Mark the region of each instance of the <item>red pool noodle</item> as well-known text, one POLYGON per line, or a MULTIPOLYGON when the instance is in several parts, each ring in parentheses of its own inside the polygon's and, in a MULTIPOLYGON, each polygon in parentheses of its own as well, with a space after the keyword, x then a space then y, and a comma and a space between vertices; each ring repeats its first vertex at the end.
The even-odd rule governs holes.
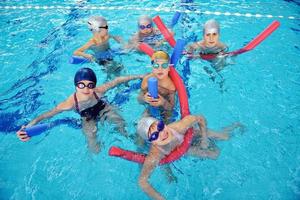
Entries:
POLYGON ((173 36, 168 29, 164 24, 159 16, 157 16, 153 18, 153 21, 156 25, 162 34, 169 44, 173 47, 175 46, 176 42, 173 36))
POLYGON ((147 44, 143 42, 139 44, 138 47, 138 48, 150 57, 151 57, 154 52, 154 50, 147 44))

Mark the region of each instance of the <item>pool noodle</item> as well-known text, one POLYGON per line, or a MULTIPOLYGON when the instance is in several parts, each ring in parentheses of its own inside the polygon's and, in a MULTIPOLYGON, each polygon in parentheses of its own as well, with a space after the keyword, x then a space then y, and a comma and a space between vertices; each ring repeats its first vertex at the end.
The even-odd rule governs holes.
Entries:
POLYGON ((149 45, 143 42, 139 44, 138 47, 138 48, 150 57, 153 55, 154 51, 149 45))
POLYGON ((159 16, 157 16, 153 18, 153 21, 156 25, 160 31, 163 35, 167 42, 173 47, 175 46, 176 42, 173 36, 164 24, 159 16))
POLYGON ((148 80, 148 91, 151 97, 155 98, 156 100, 158 97, 158 83, 157 78, 153 77, 150 77, 148 80))
POLYGON ((31 127, 27 128, 25 128, 25 131, 29 137, 35 136, 40 134, 47 130, 50 126, 49 124, 45 123, 46 124, 41 124, 35 125, 31 127))
POLYGON ((238 50, 232 52, 226 53, 232 55, 236 55, 249 51, 253 49, 257 46, 270 35, 277 29, 280 25, 279 21, 274 20, 266 29, 265 29, 257 36, 250 42, 244 47, 238 50))
POLYGON ((90 60, 86 58, 80 56, 76 56, 74 55, 70 57, 69 62, 71 64, 81 64, 85 63, 90 62, 90 60))
POLYGON ((175 11, 175 13, 170 24, 170 28, 173 28, 177 23, 181 15, 181 13, 177 11, 176 13, 175 11))
POLYGON ((184 49, 185 44, 186 46, 186 41, 182 39, 178 39, 174 48, 173 52, 171 56, 171 61, 169 62, 175 66, 176 66, 177 62, 179 61, 180 57, 181 56, 184 49))
MULTIPOLYGON (((148 80, 148 91, 151 97, 157 99, 158 99, 158 82, 157 78, 153 77, 150 77, 148 80)), ((149 110, 152 117, 159 117, 159 113, 160 113, 158 108, 153 106, 149 106, 149 110)))

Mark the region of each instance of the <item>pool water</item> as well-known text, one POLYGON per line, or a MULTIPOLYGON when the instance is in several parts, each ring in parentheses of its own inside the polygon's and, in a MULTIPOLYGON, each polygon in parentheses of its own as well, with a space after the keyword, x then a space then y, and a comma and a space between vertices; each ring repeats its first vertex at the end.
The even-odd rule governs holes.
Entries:
MULTIPOLYGON (((140 189, 137 183, 141 167, 137 164, 107 155, 108 149, 113 145, 132 150, 138 150, 132 141, 115 132, 109 124, 105 124, 99 128, 98 135, 102 143, 102 152, 96 156, 88 152, 81 130, 79 116, 73 112, 62 113, 49 120, 56 123, 55 127, 25 143, 18 140, 15 133, 19 128, 41 113, 46 112, 73 93, 73 76, 80 67, 91 67, 97 74, 99 83, 106 82, 106 76, 97 64, 69 65, 68 60, 73 51, 85 42, 91 35, 86 26, 86 19, 92 15, 102 15, 109 19, 110 33, 122 36, 126 42, 136 30, 136 20, 141 14, 158 15, 166 22, 170 21, 176 9, 189 12, 184 12, 174 30, 176 39, 183 38, 190 42, 201 39, 203 22, 211 18, 218 20, 221 26, 221 40, 234 50, 244 46, 274 20, 280 21, 281 25, 274 33, 253 50, 237 57, 234 64, 227 67, 220 72, 216 72, 208 62, 200 60, 189 61, 189 67, 183 58, 177 68, 187 87, 191 114, 204 114, 211 129, 219 129, 233 122, 240 121, 247 129, 243 132, 237 130, 231 140, 217 143, 222 152, 217 160, 200 159, 186 156, 170 165, 178 181, 169 183, 160 167, 154 171, 150 181, 156 189, 168 199, 258 199, 270 199, 295 200, 300 198, 300 125, 299 121, 300 73, 300 3, 296 1, 214 1, 170 1, 45 1, 1 1, 0 73, 0 199, 148 199, 147 195, 140 189), (103 6, 96 9, 87 9, 83 6, 103 6), (213 12, 230 13, 225 15, 213 12), (253 15, 247 17, 246 12, 253 15), (46 8, 42 6, 55 6, 46 8)), ((144 109, 136 100, 139 91, 134 88, 140 83, 134 80, 127 86, 118 87, 107 93, 106 97, 108 101, 114 102, 127 122, 129 133, 134 135, 136 122, 144 109)), ((146 73, 151 70, 148 56, 133 53, 116 57, 126 67, 122 75, 146 73)))

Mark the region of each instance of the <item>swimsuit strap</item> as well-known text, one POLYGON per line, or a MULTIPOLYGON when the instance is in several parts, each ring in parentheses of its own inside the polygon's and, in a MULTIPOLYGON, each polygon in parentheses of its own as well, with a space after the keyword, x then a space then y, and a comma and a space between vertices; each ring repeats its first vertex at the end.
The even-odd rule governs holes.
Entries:
POLYGON ((95 91, 93 93, 97 101, 101 100, 100 99, 97 95, 95 91))
POLYGON ((75 103, 76 110, 79 114, 80 112, 78 102, 78 100, 75 92, 74 95, 73 94, 75 103))

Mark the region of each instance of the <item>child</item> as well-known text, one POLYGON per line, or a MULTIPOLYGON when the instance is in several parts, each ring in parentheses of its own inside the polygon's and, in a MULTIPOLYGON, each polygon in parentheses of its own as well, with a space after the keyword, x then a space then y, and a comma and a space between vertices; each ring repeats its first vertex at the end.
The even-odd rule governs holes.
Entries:
POLYGON ((169 55, 163 51, 156 51, 152 57, 152 73, 145 76, 142 82, 141 87, 141 93, 139 99, 141 103, 145 102, 145 103, 157 108, 160 110, 162 115, 165 122, 170 120, 174 106, 175 102, 175 97, 176 89, 169 75, 170 67, 169 69, 170 61, 169 55), (155 77, 158 81, 158 98, 156 99, 151 97, 148 92, 148 79, 151 77, 155 77))
POLYGON ((92 32, 93 36, 86 44, 74 51, 74 55, 81 56, 96 62, 100 65, 104 65, 104 69, 108 74, 109 79, 112 75, 119 76, 120 72, 123 68, 123 65, 114 61, 113 60, 113 54, 109 44, 109 39, 113 39, 119 43, 121 43, 121 38, 116 36, 110 35, 108 32, 108 26, 107 21, 105 18, 98 16, 91 16, 88 21, 88 29, 92 32), (91 50, 92 54, 85 53, 86 50, 91 50))
MULTIPOLYGON (((219 41, 220 33, 220 29, 219 25, 217 21, 213 19, 207 21, 204 25, 203 32, 203 40, 194 43, 188 46, 188 54, 196 55, 195 54, 195 52, 201 57, 205 59, 205 55, 209 54, 213 55, 213 59, 209 59, 209 60, 215 68, 218 71, 222 69, 226 63, 225 61, 225 57, 222 55, 229 49, 226 45, 219 41)), ((198 57, 197 55, 194 57, 198 57)))
POLYGON ((167 155, 179 145, 183 142, 184 136, 188 128, 190 128, 197 124, 200 129, 194 129, 194 136, 192 145, 189 149, 188 154, 199 158, 205 157, 213 159, 216 159, 219 154, 219 151, 216 146, 208 143, 208 138, 211 138, 221 140, 229 140, 229 133, 236 128, 242 127, 240 123, 236 123, 224 129, 221 133, 217 133, 206 129, 206 119, 202 116, 197 116, 189 115, 180 120, 167 125, 162 122, 155 119, 151 117, 143 117, 139 122, 137 127, 137 131, 140 136, 145 140, 151 143, 151 146, 149 152, 146 157, 141 172, 139 179, 139 185, 151 198, 156 199, 164 199, 160 193, 153 188, 148 179, 149 179, 153 171, 158 165, 161 159, 167 155))
POLYGON ((153 48, 156 49, 160 48, 164 41, 163 37, 159 31, 159 30, 153 27, 153 23, 152 19, 148 16, 146 15, 142 15, 138 20, 138 27, 139 31, 131 38, 129 42, 125 47, 125 48, 130 49, 134 49, 138 50, 138 45, 142 42, 143 42, 149 45, 153 48))
POLYGON ((94 153, 99 153, 100 149, 100 145, 97 141, 96 135, 97 131, 97 122, 105 120, 115 124, 119 132, 127 136, 124 119, 115 111, 115 109, 101 98, 104 94, 104 93, 118 85, 135 79, 140 79, 144 76, 139 75, 123 77, 119 77, 112 81, 106 83, 97 87, 96 88, 97 79, 95 74, 93 70, 89 68, 80 68, 76 73, 74 79, 74 84, 77 91, 65 100, 59 104, 53 109, 39 116, 34 119, 27 125, 22 127, 17 133, 17 135, 21 141, 26 142, 31 138, 27 134, 24 129, 32 126, 38 123, 43 120, 50 118, 59 113, 66 111, 73 110, 80 114, 84 134, 88 143, 89 149, 94 153))

